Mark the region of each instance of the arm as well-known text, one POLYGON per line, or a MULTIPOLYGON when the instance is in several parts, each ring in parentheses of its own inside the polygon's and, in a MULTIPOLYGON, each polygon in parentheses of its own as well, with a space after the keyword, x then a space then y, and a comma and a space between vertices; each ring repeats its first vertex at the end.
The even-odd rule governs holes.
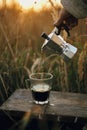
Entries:
POLYGON ((79 19, 82 18, 86 18, 87 16, 87 0, 61 0, 61 2, 64 8, 71 14, 75 17, 79 19))
POLYGON ((56 22, 55 20, 54 26, 59 26, 62 24, 60 23, 64 23, 69 27, 67 28, 71 29, 76 26, 78 25, 78 19, 81 18, 86 18, 87 16, 87 0, 61 0, 61 2, 63 6, 63 7, 60 12, 59 15, 58 19, 57 20, 56 22))

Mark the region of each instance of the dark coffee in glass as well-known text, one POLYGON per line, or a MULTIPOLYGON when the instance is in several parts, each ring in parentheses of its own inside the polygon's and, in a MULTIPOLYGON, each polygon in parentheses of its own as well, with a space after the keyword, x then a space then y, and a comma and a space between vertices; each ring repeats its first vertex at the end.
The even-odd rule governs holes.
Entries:
POLYGON ((35 101, 39 104, 40 103, 41 104, 46 103, 44 104, 48 103, 49 99, 50 90, 51 90, 50 86, 46 84, 42 83, 43 84, 38 84, 32 87, 31 92, 32 90, 32 94, 34 101, 35 101))
POLYGON ((47 104, 49 102, 49 98, 51 89, 51 86, 53 75, 49 73, 34 73, 30 75, 31 85, 30 89, 31 87, 31 89, 33 101, 34 103, 44 105, 42 104, 47 104))

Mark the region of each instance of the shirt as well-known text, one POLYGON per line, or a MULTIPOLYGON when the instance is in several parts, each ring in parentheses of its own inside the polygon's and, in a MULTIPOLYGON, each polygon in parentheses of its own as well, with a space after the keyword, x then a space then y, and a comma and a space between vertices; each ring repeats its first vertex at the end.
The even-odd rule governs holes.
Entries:
POLYGON ((64 8, 71 14, 75 17, 78 18, 87 18, 87 0, 61 0, 61 2, 64 8))

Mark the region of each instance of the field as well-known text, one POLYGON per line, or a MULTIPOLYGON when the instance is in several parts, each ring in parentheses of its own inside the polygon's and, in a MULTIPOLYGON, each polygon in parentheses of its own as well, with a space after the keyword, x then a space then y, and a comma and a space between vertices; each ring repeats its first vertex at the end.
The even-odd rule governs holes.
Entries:
POLYGON ((47 56, 41 52, 41 47, 44 41, 44 40, 41 36, 42 32, 46 32, 48 34, 52 31, 54 27, 53 24, 54 20, 58 17, 58 13, 55 8, 52 4, 52 8, 48 9, 44 9, 44 7, 41 12, 36 12, 32 9, 28 11, 23 12, 20 8, 15 5, 11 6, 13 7, 1 7, 0 10, 0 105, 18 88, 27 88, 25 80, 28 79, 30 74, 33 72, 48 72, 52 73, 54 77, 52 83, 52 90, 58 91, 82 93, 87 93, 87 19, 83 19, 79 20, 79 25, 72 30, 70 32, 71 36, 67 37, 66 33, 64 32, 61 34, 66 41, 75 46, 78 48, 78 51, 72 60, 67 63, 63 61, 63 59, 58 55, 54 55, 47 56))
POLYGON ((87 38, 87 20, 85 19, 79 20, 79 25, 73 29, 70 33, 71 33, 71 37, 67 37, 65 32, 62 33, 62 35, 65 39, 66 41, 75 46, 79 49, 77 53, 71 61, 67 63, 64 62, 59 55, 51 55, 47 57, 47 56, 41 53, 41 47, 44 41, 44 39, 40 37, 42 32, 46 32, 48 35, 53 29, 53 23, 57 16, 58 15, 56 9, 52 7, 52 9, 44 9, 40 12, 36 12, 32 9, 29 11, 24 12, 19 8, 15 5, 11 6, 13 7, 2 7, 0 10, 0 87, 1 91, 0 92, 0 103, 4 102, 14 90, 21 87, 22 88, 26 88, 25 79, 29 78, 29 74, 33 72, 48 72, 52 73, 54 77, 53 82, 52 89, 58 91, 66 91, 75 92, 86 93, 87 91, 87 38))

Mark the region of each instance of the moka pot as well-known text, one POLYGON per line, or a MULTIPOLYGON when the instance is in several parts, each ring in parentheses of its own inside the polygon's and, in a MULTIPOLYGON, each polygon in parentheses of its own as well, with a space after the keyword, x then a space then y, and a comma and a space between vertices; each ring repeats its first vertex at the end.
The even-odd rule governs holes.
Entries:
POLYGON ((48 53, 50 53, 50 56, 52 54, 56 54, 60 55, 63 59, 64 61, 68 61, 72 59, 76 53, 77 52, 77 48, 74 46, 66 42, 60 34, 59 36, 56 32, 57 29, 53 29, 55 30, 53 31, 48 35, 46 33, 42 33, 41 37, 42 36, 44 39, 45 37, 45 40, 41 48, 42 51, 48 53))

